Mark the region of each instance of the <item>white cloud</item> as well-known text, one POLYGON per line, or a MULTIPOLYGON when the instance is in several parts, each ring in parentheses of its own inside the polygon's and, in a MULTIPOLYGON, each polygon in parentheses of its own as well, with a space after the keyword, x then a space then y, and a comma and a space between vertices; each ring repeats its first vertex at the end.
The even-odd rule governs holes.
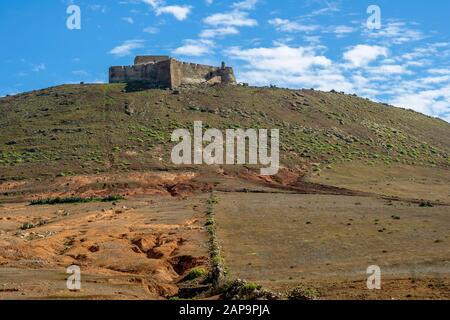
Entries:
POLYGON ((431 60, 427 59, 420 59, 422 60, 411 61, 407 61, 406 60, 405 65, 409 66, 418 67, 423 67, 429 65, 433 63, 431 60))
POLYGON ((154 27, 148 27, 144 29, 143 28, 143 32, 150 34, 157 34, 159 31, 159 29, 154 27))
POLYGON ((112 49, 109 53, 117 57, 122 57, 130 55, 134 49, 144 48, 143 40, 127 40, 122 44, 112 49))
POLYGON ((130 24, 134 24, 134 21, 132 17, 123 17, 122 20, 124 20, 124 21, 129 23, 130 24))
POLYGON ((319 52, 318 47, 293 47, 283 43, 273 47, 261 47, 246 49, 235 47, 230 48, 226 53, 232 59, 245 62, 236 68, 239 81, 247 82, 257 85, 266 85, 273 84, 283 87, 311 87, 321 90, 335 90, 358 94, 376 101, 387 101, 392 104, 401 107, 410 108, 428 115, 437 116, 448 121, 450 117, 450 74, 447 68, 427 70, 430 76, 411 80, 404 80, 403 75, 413 75, 411 71, 407 69, 407 65, 396 64, 397 58, 380 59, 379 63, 372 63, 380 57, 387 57, 389 53, 386 47, 361 45, 353 47, 345 52, 342 63, 334 62, 319 52))
POLYGON ((428 72, 432 74, 446 75, 450 75, 450 68, 431 68, 433 69, 429 69, 428 72))
POLYGON ((173 54, 187 56, 202 56, 211 52, 214 45, 214 42, 210 40, 190 40, 190 39, 184 41, 184 45, 172 51, 173 54))
POLYGON ((257 26, 258 22, 254 19, 248 18, 248 14, 246 12, 236 11, 225 13, 217 13, 210 16, 204 19, 204 23, 209 25, 216 26, 226 26, 245 27, 243 26, 250 27, 257 26))
POLYGON ((46 65, 42 63, 41 64, 35 65, 32 69, 33 72, 38 72, 46 70, 46 65))
POLYGON ((430 46, 431 47, 423 48, 417 48, 413 49, 413 51, 406 53, 402 55, 402 58, 406 60, 413 60, 418 59, 429 56, 437 51, 436 49, 430 46))
POLYGON ((395 74, 405 74, 410 73, 404 66, 400 65, 397 65, 387 64, 385 65, 381 65, 374 67, 368 69, 368 71, 374 74, 392 75, 395 74))
POLYGON ((250 10, 254 9, 258 1, 259 0, 244 0, 240 2, 236 2, 232 4, 232 7, 239 10, 250 10))
POLYGON ((326 2, 326 7, 319 9, 314 11, 309 14, 305 15, 305 17, 312 17, 324 15, 331 15, 335 13, 340 11, 340 9, 338 7, 337 3, 329 2, 331 3, 326 2))
POLYGON ((336 90, 352 91, 353 88, 351 83, 347 81, 337 66, 333 65, 332 61, 326 57, 317 53, 316 48, 310 47, 292 47, 280 44, 274 47, 263 47, 248 49, 243 49, 236 47, 229 49, 227 53, 232 59, 244 61, 245 63, 243 70, 238 73, 239 80, 258 85, 264 85, 275 84, 280 86, 301 87, 313 87, 323 90, 338 89, 336 90))
POLYGON ((396 44, 401 44, 413 41, 421 40, 425 38, 424 34, 420 31, 408 27, 406 23, 399 21, 390 22, 383 24, 381 30, 373 30, 365 29, 364 31, 365 35, 371 38, 379 39, 384 40, 389 43, 396 44))
POLYGON ((352 33, 357 30, 353 27, 342 25, 341 26, 337 26, 333 28, 333 32, 335 33, 337 37, 342 37, 350 33, 352 33))
POLYGON ((285 45, 271 48, 256 48, 243 50, 239 48, 231 48, 229 51, 230 56, 236 59, 243 60, 249 63, 252 68, 261 70, 286 71, 297 73, 307 70, 313 66, 326 67, 331 65, 331 61, 324 56, 320 56, 316 55, 313 48, 308 48, 300 47, 296 48, 285 45))
POLYGON ((248 17, 248 13, 242 10, 249 10, 254 9, 258 0, 244 0, 242 1, 232 3, 231 7, 234 9, 231 12, 217 13, 211 15, 203 19, 203 22, 210 27, 203 30, 200 34, 200 38, 209 38, 224 37, 228 35, 235 35, 240 33, 237 27, 253 27, 258 25, 258 22, 254 19, 248 17))
POLYGON ((314 25, 305 25, 285 19, 277 18, 268 21, 269 23, 270 24, 275 26, 278 31, 289 32, 309 32, 314 31, 318 29, 318 26, 314 25))
POLYGON ((394 105, 406 108, 411 108, 416 111, 430 115, 438 116, 449 121, 450 119, 450 82, 446 85, 437 89, 415 92, 417 91, 408 91, 392 99, 391 102, 394 105))
POLYGON ((192 7, 190 6, 185 6, 169 5, 171 6, 167 6, 159 7, 155 9, 156 15, 167 14, 172 14, 177 20, 182 21, 186 19, 191 11, 192 7))
POLYGON ((304 36, 305 41, 309 43, 311 45, 320 46, 321 42, 321 37, 316 35, 306 35, 308 36, 304 36))
POLYGON ((450 72, 449 75, 432 77, 427 77, 420 79, 421 82, 425 84, 437 84, 445 82, 450 82, 450 72))
POLYGON ((350 63, 352 67, 362 67, 366 66, 371 62, 375 60, 381 56, 388 57, 388 49, 384 47, 378 46, 362 45, 358 45, 353 47, 344 53, 343 57, 350 63))
POLYGON ((145 3, 151 6, 157 16, 164 14, 170 14, 174 16, 177 20, 182 21, 186 19, 191 12, 192 8, 192 6, 184 5, 166 5, 164 0, 141 0, 145 3))
POLYGON ((232 35, 239 34, 239 30, 234 27, 223 27, 225 28, 207 29, 203 30, 200 35, 201 38, 209 38, 222 37, 228 35, 232 35))
POLYGON ((164 1, 162 0, 141 0, 145 3, 149 5, 153 8, 154 8, 154 9, 163 5, 164 5, 164 1))

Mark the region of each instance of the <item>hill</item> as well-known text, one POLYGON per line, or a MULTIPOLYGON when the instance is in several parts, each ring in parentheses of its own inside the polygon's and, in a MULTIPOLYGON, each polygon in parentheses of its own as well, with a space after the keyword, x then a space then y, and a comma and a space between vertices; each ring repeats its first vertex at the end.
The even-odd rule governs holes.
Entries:
POLYGON ((381 104, 343 93, 288 89, 220 86, 188 88, 179 91, 161 90, 131 91, 123 84, 99 84, 95 85, 65 85, 21 94, 0 99, 0 177, 2 181, 108 172, 174 169, 170 161, 170 152, 173 145, 169 140, 173 129, 183 128, 192 129, 194 120, 202 120, 205 126, 221 129, 238 128, 257 128, 280 129, 281 144, 280 159, 283 166, 318 171, 335 164, 356 161, 367 165, 376 164, 386 165, 395 164, 448 168, 450 164, 450 123, 412 111, 381 104))

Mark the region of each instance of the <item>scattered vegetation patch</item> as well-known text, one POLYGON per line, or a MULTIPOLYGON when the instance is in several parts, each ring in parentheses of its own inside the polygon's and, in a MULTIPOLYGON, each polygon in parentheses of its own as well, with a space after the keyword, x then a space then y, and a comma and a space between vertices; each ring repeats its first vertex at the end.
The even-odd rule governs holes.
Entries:
POLYGON ((169 300, 172 301, 189 301, 194 299, 188 298, 183 298, 176 296, 172 297, 170 297, 169 300))
POLYGON ((111 202, 116 201, 125 200, 125 197, 118 195, 111 195, 103 198, 101 198, 101 202, 111 202))
POLYGON ((48 221, 46 220, 41 220, 36 223, 27 222, 21 225, 20 229, 23 230, 28 230, 33 228, 42 226, 48 224, 48 221))
POLYGON ((112 202, 126 199, 122 196, 118 195, 110 195, 112 196, 102 197, 104 198, 94 197, 85 198, 79 197, 63 197, 51 198, 32 200, 30 204, 31 205, 45 205, 68 204, 78 203, 101 202, 112 202))
POLYGON ((188 273, 184 278, 183 280, 188 281, 189 281, 203 277, 207 275, 208 271, 204 268, 200 267, 196 267, 196 268, 191 269, 188 273))
POLYGON ((205 224, 206 227, 213 226, 215 224, 214 219, 209 218, 205 224))
POLYGON ((210 260, 211 258, 212 267, 210 272, 208 276, 208 280, 216 287, 219 287, 223 281, 226 275, 226 270, 223 263, 223 259, 221 253, 216 234, 216 224, 214 218, 214 205, 218 203, 218 199, 214 193, 211 193, 207 201, 206 209, 205 214, 207 218, 207 221, 205 225, 210 238, 209 242, 210 260))
POLYGON ((245 280, 238 279, 228 284, 221 297, 226 300, 276 300, 281 299, 279 295, 275 293, 262 288, 263 287, 250 282, 246 282, 245 280))
POLYGON ((243 290, 248 291, 260 290, 263 287, 261 286, 251 282, 246 283, 243 287, 243 290))
POLYGON ((34 224, 33 224, 29 222, 25 223, 19 228, 22 230, 26 230, 31 229, 35 227, 34 224))
POLYGON ((217 204, 218 204, 219 200, 218 199, 214 193, 212 193, 208 199, 207 201, 207 205, 209 206, 213 206, 217 204))
POLYGON ((422 207, 434 207, 434 206, 431 201, 424 201, 420 203, 419 206, 422 207))
POLYGON ((287 297, 290 300, 315 300, 319 298, 320 294, 316 289, 307 287, 300 286, 295 288, 288 292, 287 297))

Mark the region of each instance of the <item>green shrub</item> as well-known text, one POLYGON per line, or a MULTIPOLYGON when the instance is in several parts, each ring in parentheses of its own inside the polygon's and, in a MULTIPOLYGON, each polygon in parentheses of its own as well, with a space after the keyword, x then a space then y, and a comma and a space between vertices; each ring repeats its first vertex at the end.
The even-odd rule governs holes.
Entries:
POLYGON ((29 222, 25 223, 19 228, 22 230, 26 230, 34 228, 34 224, 33 224, 29 222))
POLYGON ((184 280, 188 280, 187 281, 196 279, 202 277, 206 276, 208 272, 205 268, 197 267, 192 269, 191 269, 188 274, 184 277, 184 280))
POLYGON ((211 206, 218 203, 218 198, 212 193, 210 197, 208 198, 207 203, 210 207, 211 206))
POLYGON ((103 202, 112 202, 117 201, 124 200, 126 199, 122 196, 118 195, 112 195, 105 197, 100 200, 103 202))
POLYGON ((289 292, 287 296, 289 300, 312 300, 317 299, 320 295, 318 291, 316 289, 307 287, 300 286, 293 289, 289 292))
POLYGON ((251 291, 260 290, 261 288, 261 286, 251 282, 246 283, 243 287, 243 290, 247 291, 247 292, 251 291))
POLYGON ((425 201, 421 202, 419 206, 422 207, 434 207, 434 205, 430 202, 432 201, 425 201))
POLYGON ((113 196, 108 196, 103 198, 93 197, 86 198, 76 197, 68 197, 60 198, 62 197, 52 198, 32 200, 30 204, 31 205, 45 205, 68 204, 78 203, 101 202, 110 202, 122 200, 126 199, 122 196, 116 195, 111 195, 113 196))

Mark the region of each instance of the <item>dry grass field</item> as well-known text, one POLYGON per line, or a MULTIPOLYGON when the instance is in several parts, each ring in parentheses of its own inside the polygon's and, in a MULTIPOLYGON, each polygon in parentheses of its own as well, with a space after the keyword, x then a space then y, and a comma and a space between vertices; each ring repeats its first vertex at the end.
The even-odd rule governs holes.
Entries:
POLYGON ((220 200, 216 210, 218 233, 226 263, 233 276, 262 284, 268 288, 281 291, 303 284, 318 290, 323 299, 361 299, 450 298, 450 234, 450 206, 422 208, 416 204, 400 201, 393 202, 375 198, 327 195, 267 194, 250 194, 228 193, 219 195, 220 200), (382 272, 382 290, 369 291, 366 285, 366 269, 371 265, 378 265, 382 272))

